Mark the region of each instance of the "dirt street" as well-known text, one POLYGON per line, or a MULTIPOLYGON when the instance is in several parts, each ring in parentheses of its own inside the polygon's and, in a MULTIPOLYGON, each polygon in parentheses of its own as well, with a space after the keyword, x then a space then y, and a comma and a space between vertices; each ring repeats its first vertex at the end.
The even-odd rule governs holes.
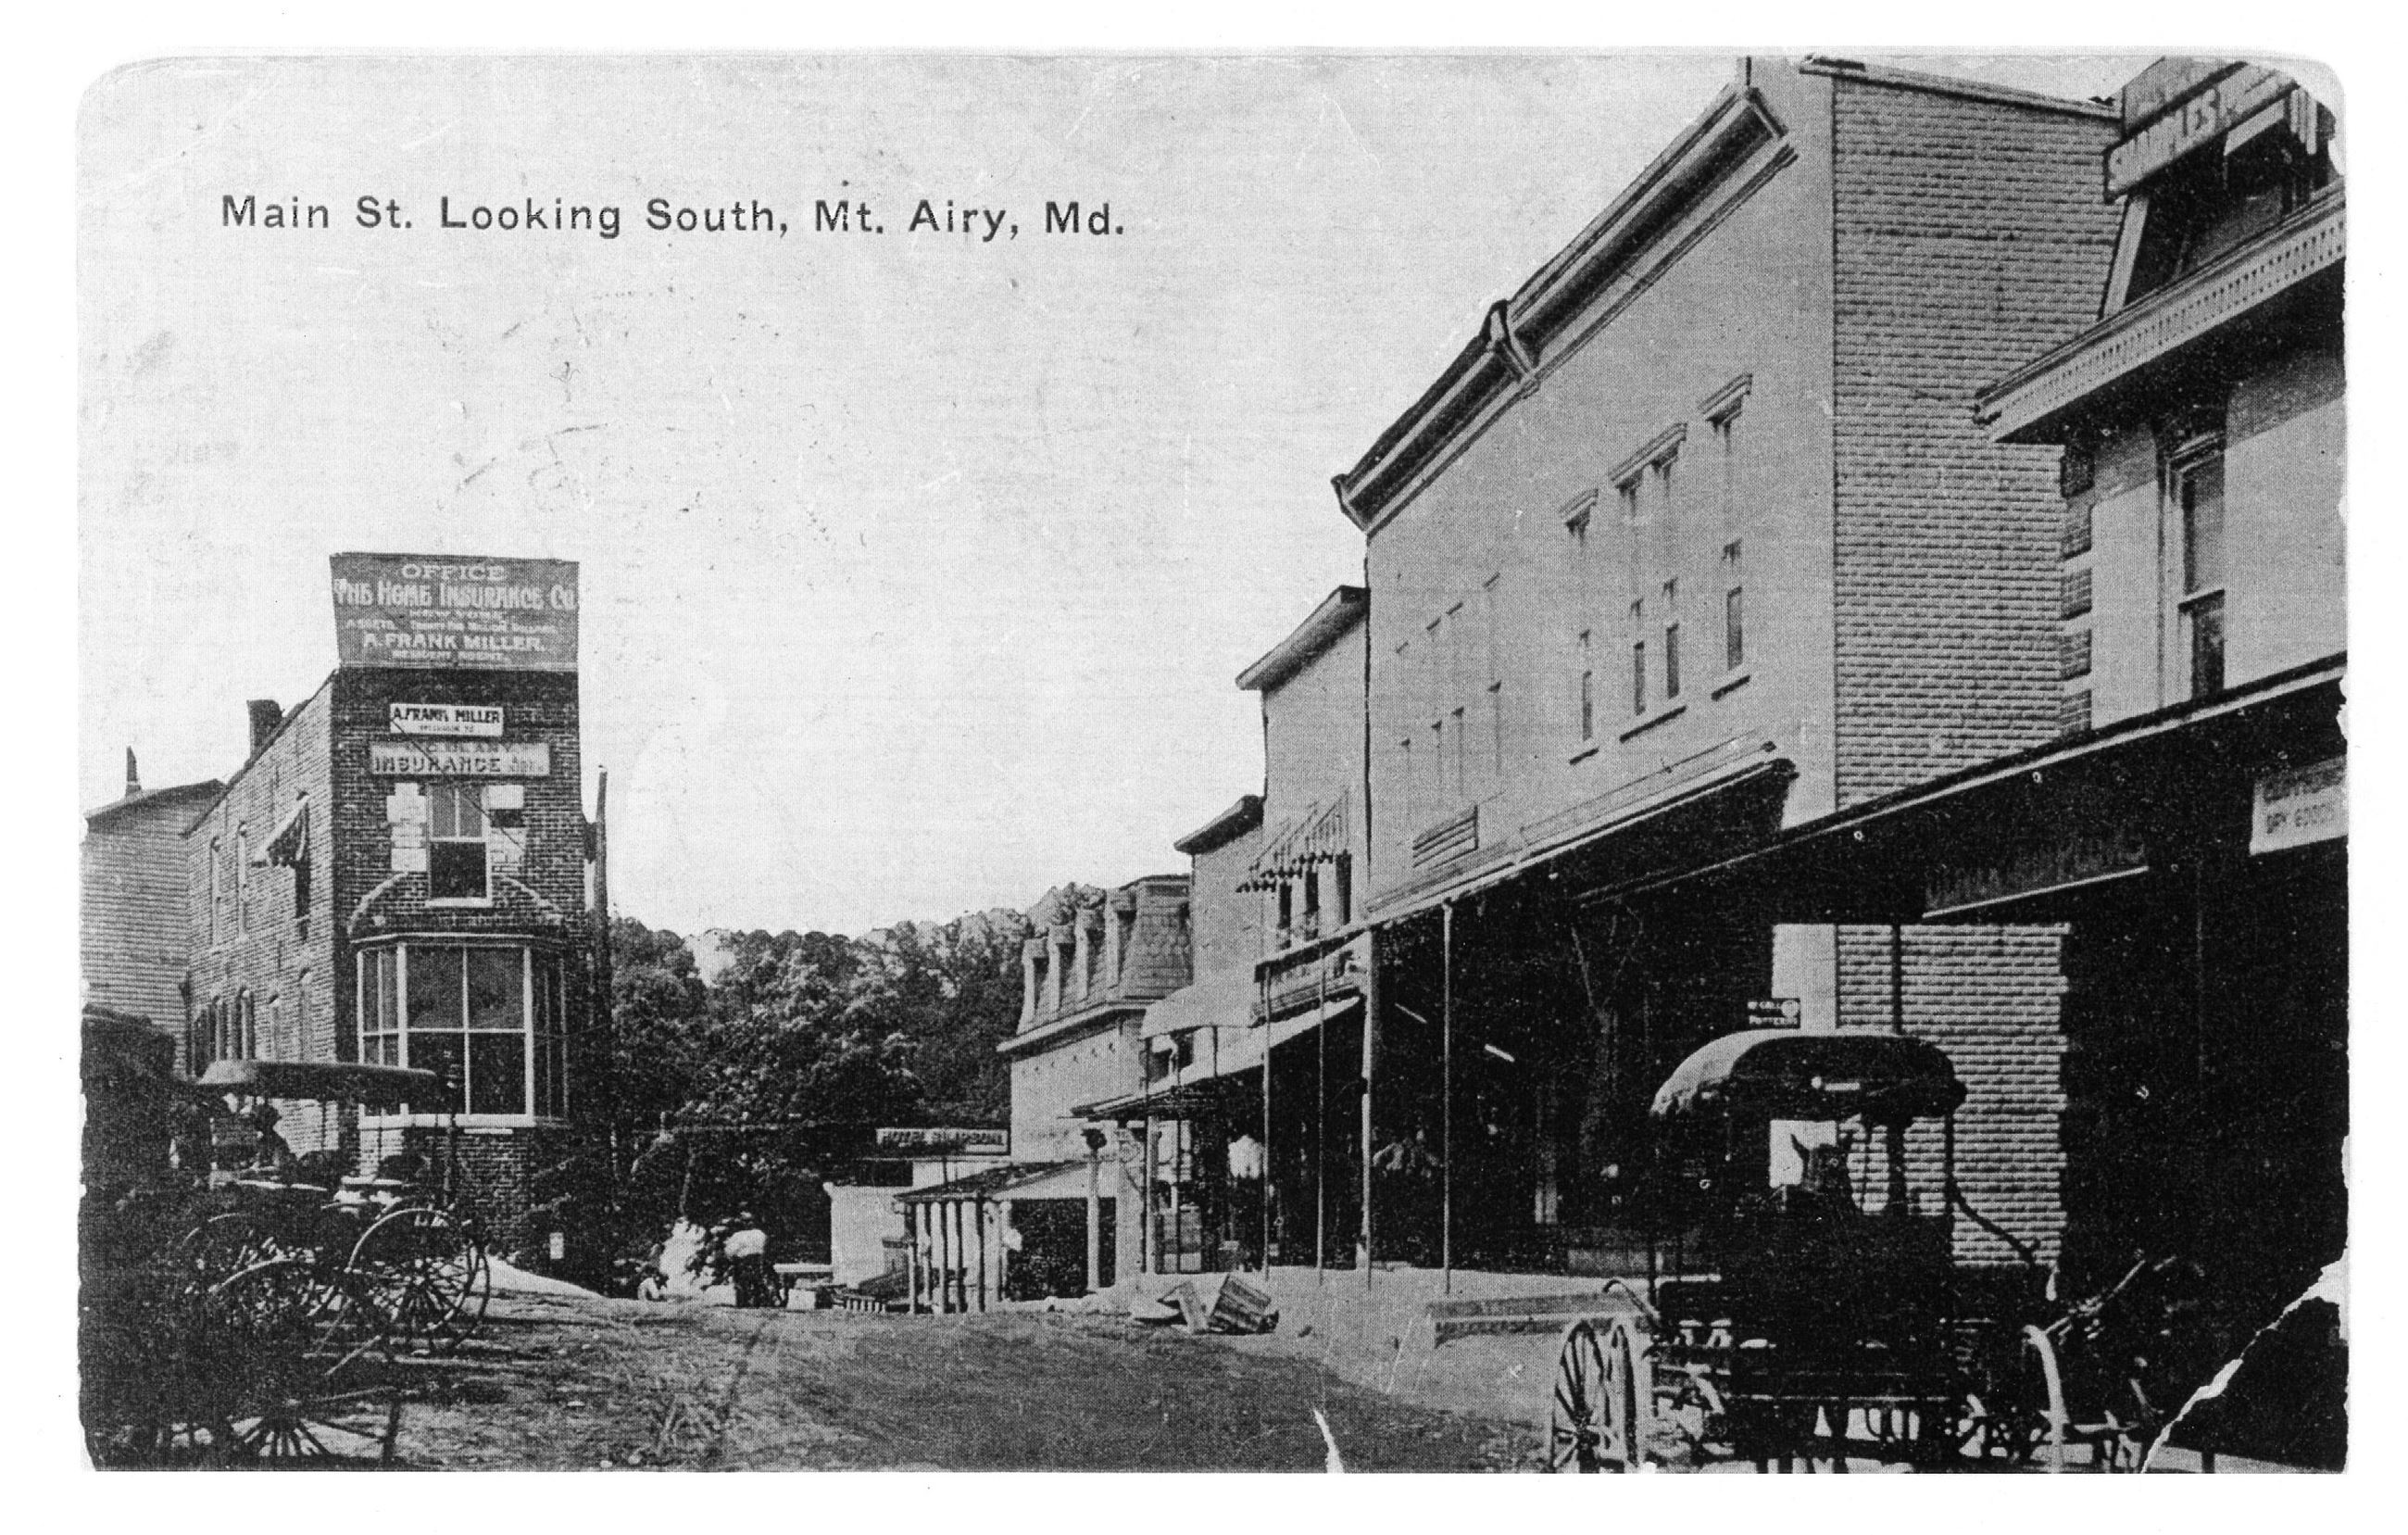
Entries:
POLYGON ((1017 1470, 1325 1470, 1328 1452, 1312 1410, 1324 1413, 1347 1470, 1525 1470, 1533 1460, 1527 1427, 1430 1412, 1342 1382, 1310 1361, 1243 1354, 1213 1339, 1142 1327, 1115 1317, 1022 1313, 908 1318, 830 1313, 742 1312, 715 1306, 512 1297, 497 1298, 482 1336, 457 1359, 429 1366, 402 1419, 399 1458, 420 1469, 1017 1470))

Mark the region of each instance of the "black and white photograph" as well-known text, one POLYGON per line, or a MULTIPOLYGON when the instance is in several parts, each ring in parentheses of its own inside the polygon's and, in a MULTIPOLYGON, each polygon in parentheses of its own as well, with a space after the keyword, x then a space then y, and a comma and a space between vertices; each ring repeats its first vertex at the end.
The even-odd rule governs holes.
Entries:
POLYGON ((80 1126, 71 1413, 93 1470, 2216 1474, 2358 1470, 2350 1370, 2352 1132, 2344 61, 2240 48, 1897 52, 1768 50, 187 51, 142 54, 84 84, 74 136, 74 550, 80 1126))

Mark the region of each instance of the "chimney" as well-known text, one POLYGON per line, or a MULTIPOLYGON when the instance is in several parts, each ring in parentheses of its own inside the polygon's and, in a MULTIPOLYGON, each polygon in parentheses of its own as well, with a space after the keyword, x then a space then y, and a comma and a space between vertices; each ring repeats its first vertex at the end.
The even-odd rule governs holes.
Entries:
POLYGON ((125 755, 125 782, 124 790, 125 797, 131 798, 141 793, 135 750, 128 746, 125 755))
POLYGON ((248 701, 251 744, 251 756, 255 757, 265 747, 282 722, 283 714, 280 706, 273 699, 255 699, 248 701))

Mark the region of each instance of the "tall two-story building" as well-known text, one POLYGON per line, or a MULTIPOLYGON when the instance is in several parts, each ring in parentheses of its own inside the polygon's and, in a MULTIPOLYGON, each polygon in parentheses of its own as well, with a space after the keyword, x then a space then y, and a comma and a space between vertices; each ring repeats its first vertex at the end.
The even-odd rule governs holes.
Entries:
POLYGON ((2068 1264, 2103 1284, 2135 1248, 2181 1254, 2206 1267, 2237 1327, 2259 1327, 2345 1248, 2348 1015, 2346 744, 2341 724, 2346 637, 2344 350, 2344 199, 2330 110, 2282 72, 2232 61, 2164 58, 2118 93, 2119 135, 2103 160, 2103 196, 2121 217, 2115 256, 2093 325, 2005 375, 1981 396, 1979 417, 1999 442, 2057 450, 2062 516, 2057 559, 2060 742, 1961 796, 1985 829, 1938 871, 1960 899, 2054 897, 2065 918, 2068 1264))
MULTIPOLYGON (((1653 876, 2051 739, 2061 714, 2057 454, 1979 428, 1973 395, 2033 351, 2090 323, 2114 263, 2118 212, 2099 197, 2099 164, 2119 130, 2114 108, 1824 59, 1756 60, 1563 251, 1493 308, 1484 329, 1335 485, 1368 544, 1369 859, 1357 891, 1376 941, 1374 1118, 1396 1105, 1441 1166, 1397 1237, 1428 1260, 1611 1269, 1625 1259, 1618 1213, 1654 1085, 1691 1046, 1782 1005, 1809 1027, 1898 1026, 1948 1048, 1973 1092, 1957 1147, 1962 1184, 1990 1224, 1964 1227, 1969 1255, 2047 1250, 2057 1240, 2058 938, 2046 926, 1928 927, 1923 905, 1868 910, 1807 892, 1645 885, 1653 876)), ((1775 1181, 1792 1147, 1766 1150, 1775 1181)))
POLYGON ((545 1173, 569 1153, 573 1119, 594 1082, 588 822, 583 811, 576 650, 576 567, 566 562, 338 554, 333 581, 341 664, 311 697, 290 710, 251 703, 250 758, 194 816, 183 836, 193 1008, 188 1056, 196 1075, 217 1058, 372 1062, 432 1069, 442 1081, 435 1097, 387 1112, 317 1103, 282 1105, 280 1131, 297 1154, 317 1155, 336 1171, 373 1171, 389 1156, 452 1157, 481 1214, 509 1245, 541 1240, 530 1213, 545 1173))

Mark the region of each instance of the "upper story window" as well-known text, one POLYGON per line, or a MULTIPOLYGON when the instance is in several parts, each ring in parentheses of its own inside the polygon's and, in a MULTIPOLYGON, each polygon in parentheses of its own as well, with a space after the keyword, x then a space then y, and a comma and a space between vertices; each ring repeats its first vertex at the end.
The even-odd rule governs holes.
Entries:
POLYGON ((2225 688, 2225 595, 2227 562, 2223 443, 2219 438, 2186 446, 2171 464, 2168 479, 2171 515, 2177 522, 2181 562, 2181 589, 2176 608, 2186 692, 2193 699, 2209 697, 2225 688))
POLYGON ((1724 664, 1727 670, 1735 671, 1743 667, 1746 658, 1744 619, 1743 552, 1742 540, 1734 540, 1724 547, 1722 558, 1725 593, 1724 601, 1724 664))
POLYGON ((482 900, 490 897, 486 837, 486 821, 481 783, 472 782, 438 782, 429 786, 427 870, 430 900, 482 900))
POLYGON ((406 1112, 561 1117, 566 1112, 565 982, 559 956, 523 946, 414 941, 362 951, 358 974, 358 1022, 362 1060, 435 1071, 444 1081, 437 1101, 409 1104, 406 1112))

